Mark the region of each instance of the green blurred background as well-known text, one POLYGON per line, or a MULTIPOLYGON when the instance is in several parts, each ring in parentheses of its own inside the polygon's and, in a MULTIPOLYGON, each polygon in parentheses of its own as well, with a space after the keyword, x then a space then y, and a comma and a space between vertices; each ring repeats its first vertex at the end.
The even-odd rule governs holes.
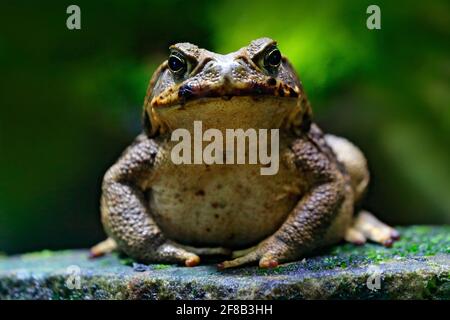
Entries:
POLYGON ((99 217, 99 194, 102 175, 140 130, 140 112, 148 80, 158 64, 166 58, 168 45, 175 42, 188 41, 223 54, 246 45, 254 38, 268 36, 276 39, 282 52, 290 58, 299 73, 314 108, 315 119, 325 131, 347 137, 359 145, 368 158, 373 181, 366 199, 366 207, 391 224, 450 223, 450 57, 449 53, 450 13, 448 1, 306 1, 279 0, 275 1, 116 1, 3 2, 0 6, 0 68, 1 72, 0 147, 0 252, 13 253, 46 248, 54 249, 90 246, 104 237, 99 217), (66 28, 66 7, 74 3, 81 7, 82 30, 73 32, 66 28), (381 7, 381 30, 368 30, 366 9, 372 3, 381 7))

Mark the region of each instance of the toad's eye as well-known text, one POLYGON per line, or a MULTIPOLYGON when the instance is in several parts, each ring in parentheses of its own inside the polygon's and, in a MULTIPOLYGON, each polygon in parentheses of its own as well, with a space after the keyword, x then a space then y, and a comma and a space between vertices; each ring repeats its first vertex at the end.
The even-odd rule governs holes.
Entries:
POLYGON ((281 62, 281 54, 278 48, 276 47, 272 47, 265 53, 264 60, 264 67, 269 70, 272 71, 277 68, 278 68, 281 62))
POLYGON ((175 52, 171 52, 168 61, 168 65, 171 72, 177 75, 182 75, 187 69, 187 63, 185 59, 182 55, 181 53, 175 52))

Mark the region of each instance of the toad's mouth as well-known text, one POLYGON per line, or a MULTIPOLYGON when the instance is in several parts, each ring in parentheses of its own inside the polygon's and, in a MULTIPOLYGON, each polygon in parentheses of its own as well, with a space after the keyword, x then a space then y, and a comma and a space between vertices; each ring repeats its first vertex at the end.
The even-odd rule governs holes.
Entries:
POLYGON ((205 128, 212 128, 223 130, 236 128, 280 128, 285 120, 298 108, 298 99, 294 97, 284 97, 260 94, 260 95, 223 96, 215 97, 208 96, 191 100, 186 102, 160 108, 152 108, 152 117, 153 121, 160 124, 164 127, 171 131, 177 128, 182 128, 192 131, 194 121, 201 121, 205 128))
POLYGON ((159 109, 177 106, 184 106, 189 102, 206 98, 220 98, 224 100, 229 100, 233 97, 246 97, 244 96, 255 97, 268 96, 280 98, 298 98, 300 94, 300 90, 297 86, 293 87, 282 83, 273 79, 269 79, 272 80, 264 83, 255 82, 229 85, 211 86, 195 86, 189 83, 181 84, 180 86, 167 89, 157 96, 153 97, 150 103, 151 107, 159 109))

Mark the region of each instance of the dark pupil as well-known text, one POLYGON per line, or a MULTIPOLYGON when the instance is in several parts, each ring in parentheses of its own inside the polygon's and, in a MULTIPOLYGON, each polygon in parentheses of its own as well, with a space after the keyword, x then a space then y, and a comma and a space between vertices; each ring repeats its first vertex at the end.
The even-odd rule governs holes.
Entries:
POLYGON ((275 49, 268 54, 267 58, 266 62, 267 60, 268 65, 273 66, 277 66, 280 64, 281 60, 281 54, 279 50, 277 49, 275 49))
POLYGON ((172 71, 177 72, 183 69, 185 64, 184 65, 184 61, 180 58, 176 56, 172 55, 172 57, 171 55, 168 62, 169 66, 169 67, 172 71))

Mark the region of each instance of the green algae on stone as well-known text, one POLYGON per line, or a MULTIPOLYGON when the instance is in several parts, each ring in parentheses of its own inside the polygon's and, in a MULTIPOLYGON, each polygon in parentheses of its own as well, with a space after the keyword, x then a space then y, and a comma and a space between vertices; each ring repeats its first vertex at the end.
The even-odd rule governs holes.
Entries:
MULTIPOLYGON (((407 228, 398 228, 401 234, 401 239, 393 244, 392 248, 387 248, 374 244, 368 243, 363 246, 355 246, 351 244, 345 244, 334 247, 325 253, 339 258, 336 263, 342 262, 345 258, 349 259, 350 266, 353 259, 357 264, 361 264, 362 260, 368 263, 379 263, 393 259, 405 258, 409 257, 432 256, 438 253, 450 253, 450 226, 437 227, 423 226, 415 226, 407 228)), ((336 267, 332 263, 330 267, 336 267)))
MULTIPOLYGON (((21 256, 23 260, 24 259, 35 259, 44 258, 48 258, 54 255, 55 254, 53 251, 49 250, 41 250, 43 251, 38 251, 24 254, 21 256)), ((63 251, 58 252, 61 254, 63 251)))
POLYGON ((152 265, 152 268, 156 270, 161 270, 166 269, 171 267, 171 265, 163 264, 154 264, 156 265, 152 265))

